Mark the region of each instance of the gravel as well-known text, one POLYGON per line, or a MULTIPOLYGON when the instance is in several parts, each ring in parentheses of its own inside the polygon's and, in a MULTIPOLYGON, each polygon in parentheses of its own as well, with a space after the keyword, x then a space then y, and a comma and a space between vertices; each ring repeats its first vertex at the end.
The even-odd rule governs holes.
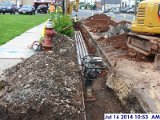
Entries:
POLYGON ((79 70, 77 66, 77 61, 74 41, 65 36, 61 35, 57 35, 54 39, 54 44, 53 51, 49 52, 40 52, 21 63, 5 71, 5 76, 6 76, 4 80, 5 86, 0 92, 0 120, 84 120, 84 109, 82 96, 81 77, 79 73, 79 70))

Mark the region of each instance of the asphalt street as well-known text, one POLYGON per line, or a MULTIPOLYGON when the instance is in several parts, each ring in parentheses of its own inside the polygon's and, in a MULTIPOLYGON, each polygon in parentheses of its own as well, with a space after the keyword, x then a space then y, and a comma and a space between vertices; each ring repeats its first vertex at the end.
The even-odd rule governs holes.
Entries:
MULTIPOLYGON (((132 22, 135 17, 135 15, 133 14, 125 14, 123 13, 115 14, 111 12, 107 13, 105 13, 107 15, 113 17, 111 18, 117 21, 119 21, 126 20, 132 22)), ((95 15, 93 14, 98 14, 103 13, 102 11, 98 10, 82 10, 80 8, 78 12, 74 12, 74 10, 72 16, 75 16, 77 14, 79 18, 84 19, 89 17, 90 16, 95 15)))

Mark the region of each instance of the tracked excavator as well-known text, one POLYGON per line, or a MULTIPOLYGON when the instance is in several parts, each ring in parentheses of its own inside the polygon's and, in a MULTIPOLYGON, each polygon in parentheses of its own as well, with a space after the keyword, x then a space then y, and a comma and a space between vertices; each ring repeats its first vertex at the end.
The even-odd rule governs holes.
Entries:
POLYGON ((160 69, 160 0, 146 0, 141 2, 140 2, 137 9, 137 12, 135 20, 132 22, 131 31, 127 36, 127 40, 126 42, 128 47, 133 49, 138 52, 146 56, 154 56, 154 64, 157 69, 160 69))

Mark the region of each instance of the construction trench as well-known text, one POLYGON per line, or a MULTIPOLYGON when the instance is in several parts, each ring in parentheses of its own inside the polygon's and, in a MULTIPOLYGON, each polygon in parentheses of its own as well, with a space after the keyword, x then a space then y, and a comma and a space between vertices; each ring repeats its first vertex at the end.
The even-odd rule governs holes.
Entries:
POLYGON ((158 92, 160 83, 157 78, 159 78, 159 71, 154 69, 153 62, 153 58, 147 58, 142 55, 137 53, 131 49, 128 48, 125 42, 126 35, 129 31, 130 23, 125 21, 117 22, 114 21, 109 17, 103 14, 97 14, 78 23, 78 27, 75 33, 75 38, 72 39, 64 35, 57 34, 54 38, 53 43, 54 45, 52 51, 48 52, 40 52, 34 55, 13 67, 5 71, 0 79, 0 120, 104 120, 104 113, 144 113, 149 112, 158 113, 159 111, 158 92), (95 97, 95 101, 86 101, 86 91, 85 78, 82 73, 82 58, 87 55, 95 55, 101 57, 106 66, 105 72, 102 77, 95 80, 92 85, 92 93, 95 97))

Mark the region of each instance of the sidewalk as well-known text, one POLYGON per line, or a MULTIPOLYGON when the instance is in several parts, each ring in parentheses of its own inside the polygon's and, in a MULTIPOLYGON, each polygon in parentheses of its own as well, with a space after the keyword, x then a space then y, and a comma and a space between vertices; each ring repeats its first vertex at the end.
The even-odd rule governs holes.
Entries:
POLYGON ((41 24, 25 32, 19 36, 18 36, 15 38, 11 40, 5 44, 1 46, 0 47, 0 75, 2 74, 3 70, 4 70, 13 66, 22 61, 22 60, 27 58, 34 54, 34 51, 28 48, 35 40, 39 40, 40 39, 43 26, 43 24, 41 24))

